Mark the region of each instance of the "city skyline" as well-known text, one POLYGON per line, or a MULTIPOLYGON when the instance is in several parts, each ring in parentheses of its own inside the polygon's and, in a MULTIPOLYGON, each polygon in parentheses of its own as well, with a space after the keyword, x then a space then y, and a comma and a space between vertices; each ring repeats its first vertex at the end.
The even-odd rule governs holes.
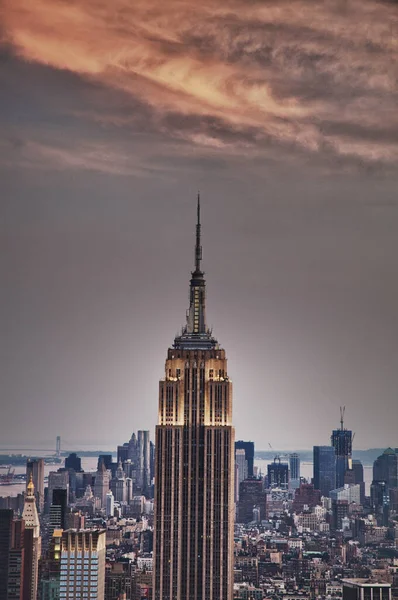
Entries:
POLYGON ((157 384, 171 331, 178 332, 186 294, 182 274, 191 269, 190 228, 197 189, 202 192, 205 258, 209 294, 208 320, 227 351, 233 376, 237 438, 254 440, 256 447, 298 450, 329 443, 330 431, 339 425, 339 406, 346 405, 346 426, 356 434, 354 448, 396 446, 398 329, 397 237, 398 215, 396 161, 398 154, 396 51, 398 20, 395 3, 370 0, 330 3, 296 0, 292 11, 286 2, 254 2, 247 13, 241 0, 201 3, 134 3, 74 0, 71 11, 63 2, 6 0, 2 14, 0 86, 0 175, 3 191, 0 206, 0 273, 4 290, 0 300, 2 407, 0 436, 4 445, 52 438, 55 433, 72 442, 102 446, 105 440, 127 439, 132 429, 155 429, 157 384), (123 418, 111 419, 116 406, 123 418))

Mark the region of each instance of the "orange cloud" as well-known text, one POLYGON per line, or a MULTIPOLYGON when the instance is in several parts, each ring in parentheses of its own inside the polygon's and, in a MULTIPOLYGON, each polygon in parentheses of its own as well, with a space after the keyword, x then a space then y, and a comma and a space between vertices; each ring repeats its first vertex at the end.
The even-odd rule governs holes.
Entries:
MULTIPOLYGON (((397 76, 398 18, 396 6, 366 0, 352 0, 340 6, 333 1, 319 2, 312 0, 248 2, 244 0, 167 1, 153 0, 132 2, 125 0, 5 0, 3 25, 15 51, 26 60, 73 72, 111 88, 121 90, 149 106, 158 120, 169 114, 215 119, 224 126, 210 132, 202 125, 182 134, 196 144, 227 150, 229 145, 223 137, 228 132, 250 132, 253 145, 272 141, 313 153, 326 149, 341 155, 389 162, 395 159, 398 140, 391 139, 386 146, 379 138, 379 132, 388 122, 391 130, 398 131, 396 104, 398 96, 397 76), (340 132, 344 125, 351 127, 350 140, 340 132), (353 130, 353 126, 369 128, 367 136, 353 130), (340 129, 339 135, 333 129, 334 124, 340 129)), ((174 119, 176 139, 182 136, 174 119)))

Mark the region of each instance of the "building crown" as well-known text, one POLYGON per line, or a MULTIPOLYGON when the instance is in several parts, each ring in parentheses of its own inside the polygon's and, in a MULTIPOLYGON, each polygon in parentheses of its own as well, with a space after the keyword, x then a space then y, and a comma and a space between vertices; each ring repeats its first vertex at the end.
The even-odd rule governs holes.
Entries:
POLYGON ((195 269, 191 272, 190 287, 190 305, 186 317, 187 323, 182 329, 181 334, 175 338, 174 347, 180 349, 211 349, 218 346, 217 341, 213 338, 211 330, 207 327, 205 306, 206 296, 206 286, 204 274, 201 268, 202 254, 201 238, 200 197, 198 193, 197 202, 197 221, 196 225, 195 262, 195 269))

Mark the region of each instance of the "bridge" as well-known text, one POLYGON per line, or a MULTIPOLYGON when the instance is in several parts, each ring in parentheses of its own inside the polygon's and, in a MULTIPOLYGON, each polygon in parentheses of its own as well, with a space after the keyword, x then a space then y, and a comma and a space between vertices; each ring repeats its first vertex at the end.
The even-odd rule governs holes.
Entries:
MULTIPOLYGON (((55 451, 53 446, 53 448, 24 448, 20 447, 16 448, 12 448, 8 447, 0 448, 0 452, 6 452, 10 453, 21 452, 39 452, 37 453, 46 452, 53 452, 55 456, 60 456, 61 452, 61 437, 57 436, 56 440, 55 451)), ((66 442, 66 445, 73 449, 73 445, 66 442)))
POLYGON ((34 448, 23 448, 17 447, 19 448, 12 448, 7 447, 3 448, 0 448, 0 452, 5 452, 5 451, 13 453, 16 452, 26 451, 35 452, 52 452, 56 453, 53 448, 49 449, 41 448, 38 449, 34 448))

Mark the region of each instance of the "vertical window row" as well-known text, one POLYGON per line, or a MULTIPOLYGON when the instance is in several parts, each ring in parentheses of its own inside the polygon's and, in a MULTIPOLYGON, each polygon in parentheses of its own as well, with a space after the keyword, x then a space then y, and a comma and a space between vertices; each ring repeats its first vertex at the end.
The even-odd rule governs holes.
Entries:
POLYGON ((190 400, 190 373, 189 364, 187 363, 185 368, 184 381, 184 424, 187 425, 189 424, 190 400))
POLYGON ((202 363, 200 368, 199 389, 199 410, 200 424, 204 424, 205 418, 205 371, 204 364, 202 363))

